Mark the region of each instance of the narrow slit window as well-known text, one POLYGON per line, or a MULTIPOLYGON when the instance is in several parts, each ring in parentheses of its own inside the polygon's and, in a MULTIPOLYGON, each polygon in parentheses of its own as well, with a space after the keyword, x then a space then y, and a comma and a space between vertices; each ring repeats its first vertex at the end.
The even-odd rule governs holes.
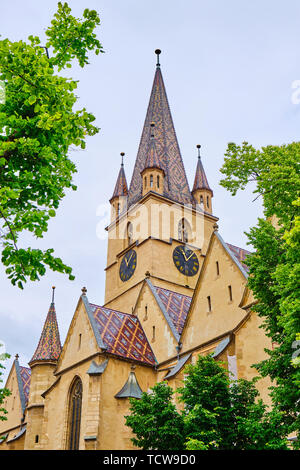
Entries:
POLYGON ((155 341, 155 326, 153 326, 152 329, 152 334, 153 332, 152 337, 152 341, 155 341))
POLYGON ((230 284, 228 287, 229 297, 230 301, 234 300, 233 299, 232 294, 232 288, 230 284))
POLYGON ((153 175, 150 175, 150 186, 152 189, 153 185, 153 175))
POLYGON ((207 195, 207 206, 209 209, 209 197, 207 195))
POLYGON ((218 277, 220 273, 219 268, 219 264, 217 260, 216 262, 216 270, 218 277))
POLYGON ((147 179, 145 176, 144 181, 144 185, 146 189, 147 183, 147 179))
POLYGON ((160 178, 158 174, 157 179, 157 187, 159 190, 160 184, 160 178))
POLYGON ((211 309, 211 297, 209 296, 207 296, 208 306, 208 310, 210 313, 211 309))
POLYGON ((81 344, 82 334, 79 334, 78 343, 78 350, 80 350, 81 346, 81 344))
POLYGON ((147 304, 146 306, 145 304, 145 312, 144 321, 147 320, 148 316, 147 304))
POLYGON ((36 435, 35 438, 35 443, 38 443, 39 441, 39 435, 36 435))

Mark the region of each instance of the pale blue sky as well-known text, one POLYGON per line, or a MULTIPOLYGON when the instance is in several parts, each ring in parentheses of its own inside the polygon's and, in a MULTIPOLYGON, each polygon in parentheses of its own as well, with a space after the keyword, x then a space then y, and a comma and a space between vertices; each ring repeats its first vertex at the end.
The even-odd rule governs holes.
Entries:
MULTIPOLYGON (((219 217, 220 232, 226 241, 246 248, 246 237, 243 232, 255 224, 261 209, 259 202, 252 203, 253 196, 249 190, 239 194, 234 198, 218 185, 224 153, 229 140, 240 144, 244 139, 258 147, 269 144, 280 144, 298 140, 300 105, 291 104, 292 82, 300 78, 299 54, 300 34, 300 1, 256 0, 249 2, 238 0, 217 1, 187 0, 153 0, 149 2, 138 0, 70 0, 69 4, 78 17, 85 7, 98 10, 102 23, 97 32, 107 53, 92 58, 89 66, 83 70, 76 66, 68 73, 80 81, 77 93, 80 97, 80 104, 95 114, 100 131, 98 135, 89 139, 86 150, 74 152, 72 156, 79 169, 75 179, 79 191, 67 194, 50 226, 48 234, 40 245, 46 247, 53 246, 57 254, 73 267, 76 280, 71 283, 66 277, 49 272, 40 282, 28 284, 23 291, 11 286, 0 267, 0 341, 5 341, 7 349, 13 356, 18 352, 23 365, 30 360, 38 341, 51 297, 51 286, 56 285, 56 307, 62 340, 65 336, 83 285, 87 287, 89 300, 102 305, 104 290, 104 270, 106 262, 106 242, 96 237, 97 207, 111 197, 119 167, 121 150, 126 153, 125 169, 129 183, 137 151, 155 70, 154 48, 162 48, 161 65, 174 122, 189 182, 192 186, 196 162, 196 144, 201 143, 203 161, 209 182, 214 191, 214 214, 219 217)), ((2 36, 13 40, 24 39, 31 34, 43 36, 57 5, 56 1, 12 0, 1 3, 0 30, 2 36)))

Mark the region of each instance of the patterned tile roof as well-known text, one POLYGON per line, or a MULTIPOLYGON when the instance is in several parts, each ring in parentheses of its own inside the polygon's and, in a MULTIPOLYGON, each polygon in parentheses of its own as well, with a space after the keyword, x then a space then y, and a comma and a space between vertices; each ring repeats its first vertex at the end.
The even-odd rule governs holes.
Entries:
POLYGON ((89 304, 103 342, 106 346, 108 352, 126 358, 142 362, 153 365, 155 365, 156 360, 142 327, 137 317, 133 315, 127 314, 104 307, 93 304, 89 304))
POLYGON ((123 196, 127 196, 128 195, 128 191, 127 182, 124 169, 124 165, 122 164, 119 172, 114 191, 113 195, 111 199, 112 199, 115 197, 123 196))
POLYGON ((245 264, 244 263, 246 256, 251 254, 251 252, 249 251, 230 244, 228 243, 226 243, 230 250, 233 254, 238 260, 242 265, 246 272, 249 272, 249 267, 245 264))
POLYGON ((40 339, 36 350, 29 364, 34 361, 54 361, 58 360, 61 350, 61 345, 59 332, 54 303, 51 303, 44 325, 40 339))
POLYGON ((195 176, 193 188, 192 192, 196 191, 198 189, 206 189, 212 191, 208 183, 208 182, 203 165, 200 156, 198 159, 195 176))
POLYGON ((164 288, 154 286, 158 295, 164 306, 171 320, 179 335, 181 335, 185 322, 191 303, 192 297, 181 294, 168 290, 164 288))
POLYGON ((154 137, 153 136, 150 140, 149 147, 146 158, 144 170, 147 169, 153 168, 157 168, 162 169, 161 167, 161 163, 156 149, 156 146, 154 137))
POLYGON ((157 153, 161 167, 165 173, 164 195, 175 201, 185 204, 192 202, 191 195, 175 131, 160 67, 157 67, 156 70, 145 121, 129 190, 129 195, 128 206, 137 202, 142 196, 142 182, 141 173, 144 168, 151 136, 150 125, 153 121, 155 125, 155 141, 157 153))
POLYGON ((25 398, 25 403, 27 407, 29 396, 30 387, 31 373, 31 369, 26 367, 20 366, 20 373, 23 389, 24 396, 25 398))

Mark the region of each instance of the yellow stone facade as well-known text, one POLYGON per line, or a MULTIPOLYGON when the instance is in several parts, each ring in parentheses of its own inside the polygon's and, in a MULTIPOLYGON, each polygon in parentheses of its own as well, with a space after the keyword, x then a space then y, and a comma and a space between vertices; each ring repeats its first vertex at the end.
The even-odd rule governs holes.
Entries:
MULTIPOLYGON (((102 316, 114 315, 140 327, 144 351, 137 360, 126 349, 122 356, 122 346, 107 347, 106 331, 95 320, 98 307, 89 303, 85 289, 80 297, 58 359, 52 362, 39 358, 31 363, 31 378, 29 395, 25 407, 21 399, 16 359, 5 385, 13 392, 4 404, 8 412, 8 420, 0 423, 0 450, 23 449, 66 449, 73 448, 94 450, 115 449, 133 449, 131 430, 126 427, 124 417, 129 411, 129 398, 124 391, 130 378, 135 381, 136 390, 145 391, 169 375, 168 382, 174 390, 182 383, 184 366, 176 373, 171 372, 178 362, 195 363, 198 355, 214 353, 216 359, 221 359, 236 378, 251 378, 257 373, 251 366, 265 358, 264 348, 272 347, 260 326, 260 319, 249 309, 255 302, 247 287, 247 274, 242 255, 243 251, 224 242, 218 231, 217 218, 212 212, 212 191, 208 186, 205 175, 201 174, 195 182, 190 205, 172 198, 172 182, 177 176, 181 163, 174 160, 174 149, 165 136, 170 165, 167 170, 140 168, 140 199, 130 204, 130 198, 136 190, 134 177, 129 190, 124 176, 119 187, 118 182, 111 203, 112 209, 111 224, 107 227, 108 241, 104 306, 99 308, 102 316), (175 247, 187 247, 186 264, 194 252, 200 268, 194 276, 183 273, 174 264, 173 254, 175 247), (130 278, 125 282, 119 277, 122 264, 129 270, 131 249, 136 252, 136 264, 130 278), (164 179, 159 188, 143 186, 143 178, 152 174, 164 179), (152 353, 156 362, 143 360, 146 349, 152 353), (78 427, 72 425, 71 413, 78 417, 78 427), (73 385, 77 383, 81 385, 75 394, 73 385), (205 208, 200 203, 201 194, 204 198, 205 208), (205 185, 199 186, 201 178, 206 181, 205 185)), ((160 97, 165 93, 159 69, 157 69, 152 92, 153 112, 146 123, 155 120, 155 92, 160 87, 160 97)), ((258 388, 264 401, 268 401, 268 380, 258 381, 258 388)), ((116 325, 115 341, 120 341, 120 331, 116 325)), ((157 125, 156 130, 158 138, 165 138, 157 125)), ((156 113, 164 113, 163 103, 156 113)), ((167 125, 169 116, 161 114, 167 125)), ((167 131, 172 141, 172 129, 167 131)), ((148 132, 145 126, 143 136, 148 132)))

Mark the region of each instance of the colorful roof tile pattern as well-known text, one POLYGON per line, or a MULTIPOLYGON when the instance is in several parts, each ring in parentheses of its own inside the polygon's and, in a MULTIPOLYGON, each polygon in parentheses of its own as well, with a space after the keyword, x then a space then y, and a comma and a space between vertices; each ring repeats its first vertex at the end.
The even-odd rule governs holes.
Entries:
POLYGON ((126 196, 128 195, 128 191, 127 182, 124 169, 124 165, 122 164, 120 169, 118 177, 116 183, 113 195, 111 199, 121 196, 126 196))
POLYGON ((156 149, 155 140, 153 136, 150 140, 149 147, 145 164, 144 170, 146 169, 155 168, 162 169, 161 167, 161 163, 156 149))
POLYGON ((154 286, 159 297, 162 302, 178 333, 181 335, 185 322, 191 303, 192 297, 181 294, 168 290, 164 288, 154 286))
POLYGON ((157 362, 149 344, 147 338, 137 317, 136 316, 124 313, 93 304, 89 304, 102 339, 107 348, 107 352, 126 358, 153 365, 157 362))
POLYGON ((40 339, 36 350, 29 364, 34 361, 57 361, 61 352, 61 345, 59 332, 54 303, 51 303, 44 325, 40 339))
POLYGON ((230 244, 228 243, 226 243, 228 247, 233 254, 238 260, 242 265, 246 272, 249 272, 249 268, 243 261, 245 260, 246 256, 251 254, 251 252, 249 251, 230 244))
POLYGON ((165 173, 164 195, 177 202, 190 204, 192 199, 178 143, 161 72, 160 67, 156 67, 153 85, 143 130, 136 160, 129 191, 128 207, 137 202, 142 196, 142 182, 141 173, 145 166, 151 136, 150 123, 155 123, 155 141, 156 149, 161 168, 165 173))
POLYGON ((30 387, 31 373, 31 369, 26 367, 20 366, 20 375, 22 383, 24 396, 25 398, 25 403, 27 407, 29 396, 30 387))
POLYGON ((198 159, 195 176, 193 188, 192 192, 193 192, 199 189, 206 189, 212 192, 212 191, 208 183, 208 182, 203 165, 200 156, 198 159))

